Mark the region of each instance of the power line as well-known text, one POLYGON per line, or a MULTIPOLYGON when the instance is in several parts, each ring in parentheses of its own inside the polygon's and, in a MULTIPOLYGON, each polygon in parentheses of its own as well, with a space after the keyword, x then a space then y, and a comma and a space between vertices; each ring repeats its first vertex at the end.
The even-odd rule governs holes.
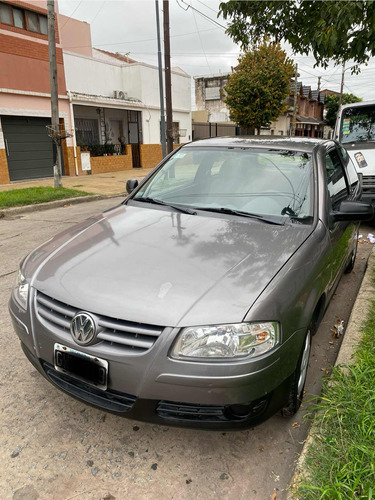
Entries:
POLYGON ((205 57, 208 69, 209 69, 210 73, 212 73, 212 71, 210 65, 208 61, 207 55, 205 53, 202 41, 199 30, 194 10, 192 11, 195 24, 197 29, 197 33, 200 41, 202 51, 205 57))
POLYGON ((187 9, 184 9, 180 4, 178 0, 176 0, 179 7, 186 11, 190 8, 196 12, 210 22, 213 23, 218 26, 225 30, 226 30, 226 27, 222 25, 210 17, 200 11, 194 7, 183 0, 179 0, 184 4, 187 5, 187 9))
MULTIPOLYGON (((120 42, 115 42, 99 44, 97 45, 101 47, 104 46, 127 45, 134 43, 141 43, 154 41, 157 39, 155 38, 148 38, 150 39, 135 40, 120 42)), ((172 35, 171 34, 171 38, 184 37, 182 36, 197 35, 196 31, 192 32, 182 34, 172 35)), ((69 46, 63 47, 67 49, 70 48, 80 48, 91 47, 91 45, 81 45, 79 46, 69 46)), ((202 30, 199 31, 203 32, 214 31, 220 28, 215 27, 217 28, 210 28, 202 30)))
POLYGON ((82 0, 81 0, 71 14, 65 22, 61 27, 60 29, 65 28, 63 27, 67 24, 74 14, 78 9, 82 3, 84 1, 82 0))
POLYGON ((214 9, 210 7, 201 1, 200 0, 196 0, 199 1, 197 2, 201 4, 216 14, 217 14, 217 11, 214 9))
POLYGON ((92 25, 95 20, 96 19, 98 15, 101 11, 107 0, 103 0, 103 1, 99 9, 94 17, 89 24, 92 25))

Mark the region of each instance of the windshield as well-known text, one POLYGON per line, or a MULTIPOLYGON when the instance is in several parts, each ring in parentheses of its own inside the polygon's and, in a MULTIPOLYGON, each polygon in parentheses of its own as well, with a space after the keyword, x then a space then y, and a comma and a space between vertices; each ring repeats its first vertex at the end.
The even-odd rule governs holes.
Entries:
POLYGON ((155 173, 135 196, 135 200, 155 200, 169 204, 205 210, 234 210, 258 215, 307 219, 313 216, 312 189, 312 162, 309 154, 295 151, 239 148, 192 148, 186 147, 173 155, 161 169, 155 173))
POLYGON ((342 143, 367 142, 375 141, 375 105, 371 105, 367 106, 361 106, 344 109, 342 115, 340 131, 340 140, 342 143))

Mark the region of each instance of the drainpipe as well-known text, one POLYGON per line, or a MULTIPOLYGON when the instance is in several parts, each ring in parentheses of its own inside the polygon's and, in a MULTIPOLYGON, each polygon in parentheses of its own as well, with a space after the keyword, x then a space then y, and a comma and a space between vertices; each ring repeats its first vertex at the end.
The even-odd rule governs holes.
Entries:
POLYGON ((73 136, 72 134, 73 144, 73 151, 74 155, 75 171, 77 177, 79 175, 78 170, 78 165, 77 154, 76 147, 77 149, 76 137, 75 128, 74 113, 73 109, 72 98, 70 90, 67 91, 67 92, 69 100, 70 113, 70 117, 71 121, 73 136))

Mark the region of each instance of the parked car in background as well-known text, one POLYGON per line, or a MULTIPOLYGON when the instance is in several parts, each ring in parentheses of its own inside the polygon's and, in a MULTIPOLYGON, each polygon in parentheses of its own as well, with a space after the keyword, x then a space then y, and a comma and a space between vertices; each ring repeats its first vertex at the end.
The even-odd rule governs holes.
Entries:
POLYGON ((312 337, 343 272, 352 270, 356 254, 358 221, 372 217, 372 206, 359 202, 361 186, 355 169, 340 145, 332 141, 296 139, 252 140, 241 138, 217 138, 184 145, 168 157, 140 184, 135 180, 128 181, 129 196, 122 204, 66 230, 32 252, 22 261, 9 306, 15 329, 28 360, 54 385, 80 400, 122 416, 164 424, 223 429, 234 429, 255 425, 280 410, 284 416, 292 416, 300 407, 307 372, 312 337))
POLYGON ((367 202, 375 206, 375 102, 364 102, 366 101, 341 106, 337 115, 337 119, 335 129, 335 138, 343 144, 358 173, 363 176, 363 187, 362 200, 367 202))

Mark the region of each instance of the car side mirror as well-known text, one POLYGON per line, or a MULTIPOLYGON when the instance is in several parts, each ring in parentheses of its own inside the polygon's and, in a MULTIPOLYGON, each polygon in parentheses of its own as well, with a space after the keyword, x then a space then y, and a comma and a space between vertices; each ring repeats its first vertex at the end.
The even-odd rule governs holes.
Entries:
POLYGON ((138 185, 138 180, 136 179, 129 179, 126 184, 126 190, 129 195, 138 185))
POLYGON ((333 211, 331 215, 333 222, 346 221, 366 221, 372 219, 374 215, 374 210, 372 205, 364 202, 344 200, 340 203, 338 211, 333 211))

